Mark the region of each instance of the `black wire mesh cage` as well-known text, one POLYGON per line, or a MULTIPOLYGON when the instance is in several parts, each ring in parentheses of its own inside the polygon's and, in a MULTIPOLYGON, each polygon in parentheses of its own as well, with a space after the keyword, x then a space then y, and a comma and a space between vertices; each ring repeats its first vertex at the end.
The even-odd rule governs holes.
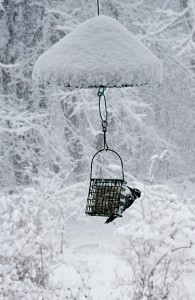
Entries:
POLYGON ((91 168, 90 183, 88 196, 87 200, 86 211, 85 211, 87 215, 96 216, 101 216, 106 217, 111 216, 122 217, 123 208, 125 199, 124 193, 126 184, 124 180, 124 176, 123 165, 122 160, 118 153, 112 150, 108 149, 102 149, 95 154, 92 160, 91 164, 91 168), (92 178, 93 161, 96 155, 102 151, 112 151, 120 158, 121 164, 122 175, 122 179, 108 179, 92 178))

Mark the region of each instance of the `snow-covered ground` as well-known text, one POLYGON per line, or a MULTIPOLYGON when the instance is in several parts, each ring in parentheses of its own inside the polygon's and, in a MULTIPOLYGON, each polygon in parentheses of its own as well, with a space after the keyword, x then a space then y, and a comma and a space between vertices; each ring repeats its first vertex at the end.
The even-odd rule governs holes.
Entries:
POLYGON ((98 300, 106 299, 104 300, 119 299, 125 299, 122 295, 125 286, 127 291, 129 291, 132 278, 132 273, 130 268, 122 258, 121 259, 112 252, 112 244, 109 250, 107 243, 105 246, 99 243, 93 244, 86 244, 79 245, 79 244, 70 250, 65 251, 64 256, 64 262, 54 273, 54 279, 53 277, 54 284, 57 284, 69 287, 74 296, 80 286, 83 290, 86 286, 86 291, 93 299, 98 300), (82 277, 86 281, 82 284, 82 277))

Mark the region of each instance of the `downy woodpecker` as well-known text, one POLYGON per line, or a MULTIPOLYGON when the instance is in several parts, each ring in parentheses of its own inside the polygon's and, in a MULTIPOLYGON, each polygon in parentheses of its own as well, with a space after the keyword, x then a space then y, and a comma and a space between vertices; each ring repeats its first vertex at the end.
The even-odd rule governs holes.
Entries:
MULTIPOLYGON (((125 196, 125 200, 123 208, 123 212, 127 209, 133 204, 136 199, 141 197, 141 193, 139 189, 133 188, 129 188, 131 187, 127 186, 129 190, 127 194, 125 196)), ((107 224, 111 222, 118 217, 112 215, 110 216, 109 216, 105 223, 106 224, 107 224)))

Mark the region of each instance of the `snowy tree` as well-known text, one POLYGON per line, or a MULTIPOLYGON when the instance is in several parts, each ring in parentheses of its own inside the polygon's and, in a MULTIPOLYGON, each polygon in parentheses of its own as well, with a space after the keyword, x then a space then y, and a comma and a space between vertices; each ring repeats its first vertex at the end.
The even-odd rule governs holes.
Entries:
POLYGON ((149 170, 149 180, 150 182, 154 182, 157 177, 162 179, 164 178, 168 178, 169 169, 169 165, 170 155, 168 150, 166 149, 159 155, 153 155, 151 158, 151 164, 149 170))
POLYGON ((10 164, 15 174, 14 179, 17 183, 29 181, 29 173, 24 169, 32 170, 36 164, 35 153, 34 137, 36 130, 32 130, 34 117, 32 117, 33 110, 32 105, 33 101, 31 97, 32 93, 31 84, 31 72, 33 64, 33 56, 34 48, 37 42, 41 37, 41 33, 39 21, 43 12, 43 8, 38 1, 31 5, 26 1, 17 2, 10 0, 2 2, 3 12, 0 21, 1 27, 4 29, 1 33, 1 45, 0 66, 1 74, 0 78, 1 88, 1 112, 0 116, 1 128, 1 139, 3 146, 1 150, 1 154, 2 162, 5 155, 8 159, 10 164), (31 23, 34 23, 34 26, 27 26, 31 23), (31 138, 28 137, 31 130, 31 138), (31 162, 29 162, 29 156, 31 156, 31 162), (32 148, 28 146, 31 144, 32 148))
MULTIPOLYGON (((50 278, 54 270, 61 266, 64 261, 63 253, 65 249, 69 247, 69 233, 71 220, 76 220, 80 214, 80 210, 81 202, 85 196, 86 191, 82 185, 77 185, 71 188, 66 188, 65 181, 69 174, 65 174, 63 179, 61 174, 53 176, 53 173, 49 172, 34 180, 34 187, 29 187, 17 192, 6 194, 1 194, 1 200, 0 205, 2 213, 0 220, 2 230, 0 236, 1 245, 0 260, 0 283, 2 294, 6 299, 10 299, 12 293, 15 298, 18 292, 17 286, 19 281, 23 288, 21 290, 29 296, 30 291, 37 288, 44 289, 51 285, 50 278), (30 290, 24 286, 29 286, 30 290)), ((69 293, 66 289, 65 294, 69 293)))

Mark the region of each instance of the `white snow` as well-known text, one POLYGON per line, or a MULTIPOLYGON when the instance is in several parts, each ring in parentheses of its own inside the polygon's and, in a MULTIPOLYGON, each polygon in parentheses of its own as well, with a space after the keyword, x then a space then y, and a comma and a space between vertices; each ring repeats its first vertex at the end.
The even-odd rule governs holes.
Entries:
POLYGON ((101 248, 99 244, 86 244, 80 247, 76 247, 73 249, 67 249, 64 254, 65 259, 62 265, 53 272, 53 284, 61 286, 69 287, 74 296, 79 286, 83 289, 82 284, 81 276, 86 279, 86 283, 90 288, 90 296, 86 299, 103 300, 101 299, 113 300, 119 299, 123 290, 129 291, 132 280, 132 271, 128 264, 124 260, 119 258, 113 253, 112 249, 106 250, 101 248))
POLYGON ((90 19, 81 24, 74 30, 59 41, 39 57, 35 65, 33 73, 33 79, 38 83, 48 83, 59 84, 68 87, 76 88, 91 87, 96 87, 101 85, 109 87, 116 87, 140 85, 146 84, 161 83, 162 79, 162 65, 159 59, 135 36, 116 20, 106 16, 102 15, 90 19))

